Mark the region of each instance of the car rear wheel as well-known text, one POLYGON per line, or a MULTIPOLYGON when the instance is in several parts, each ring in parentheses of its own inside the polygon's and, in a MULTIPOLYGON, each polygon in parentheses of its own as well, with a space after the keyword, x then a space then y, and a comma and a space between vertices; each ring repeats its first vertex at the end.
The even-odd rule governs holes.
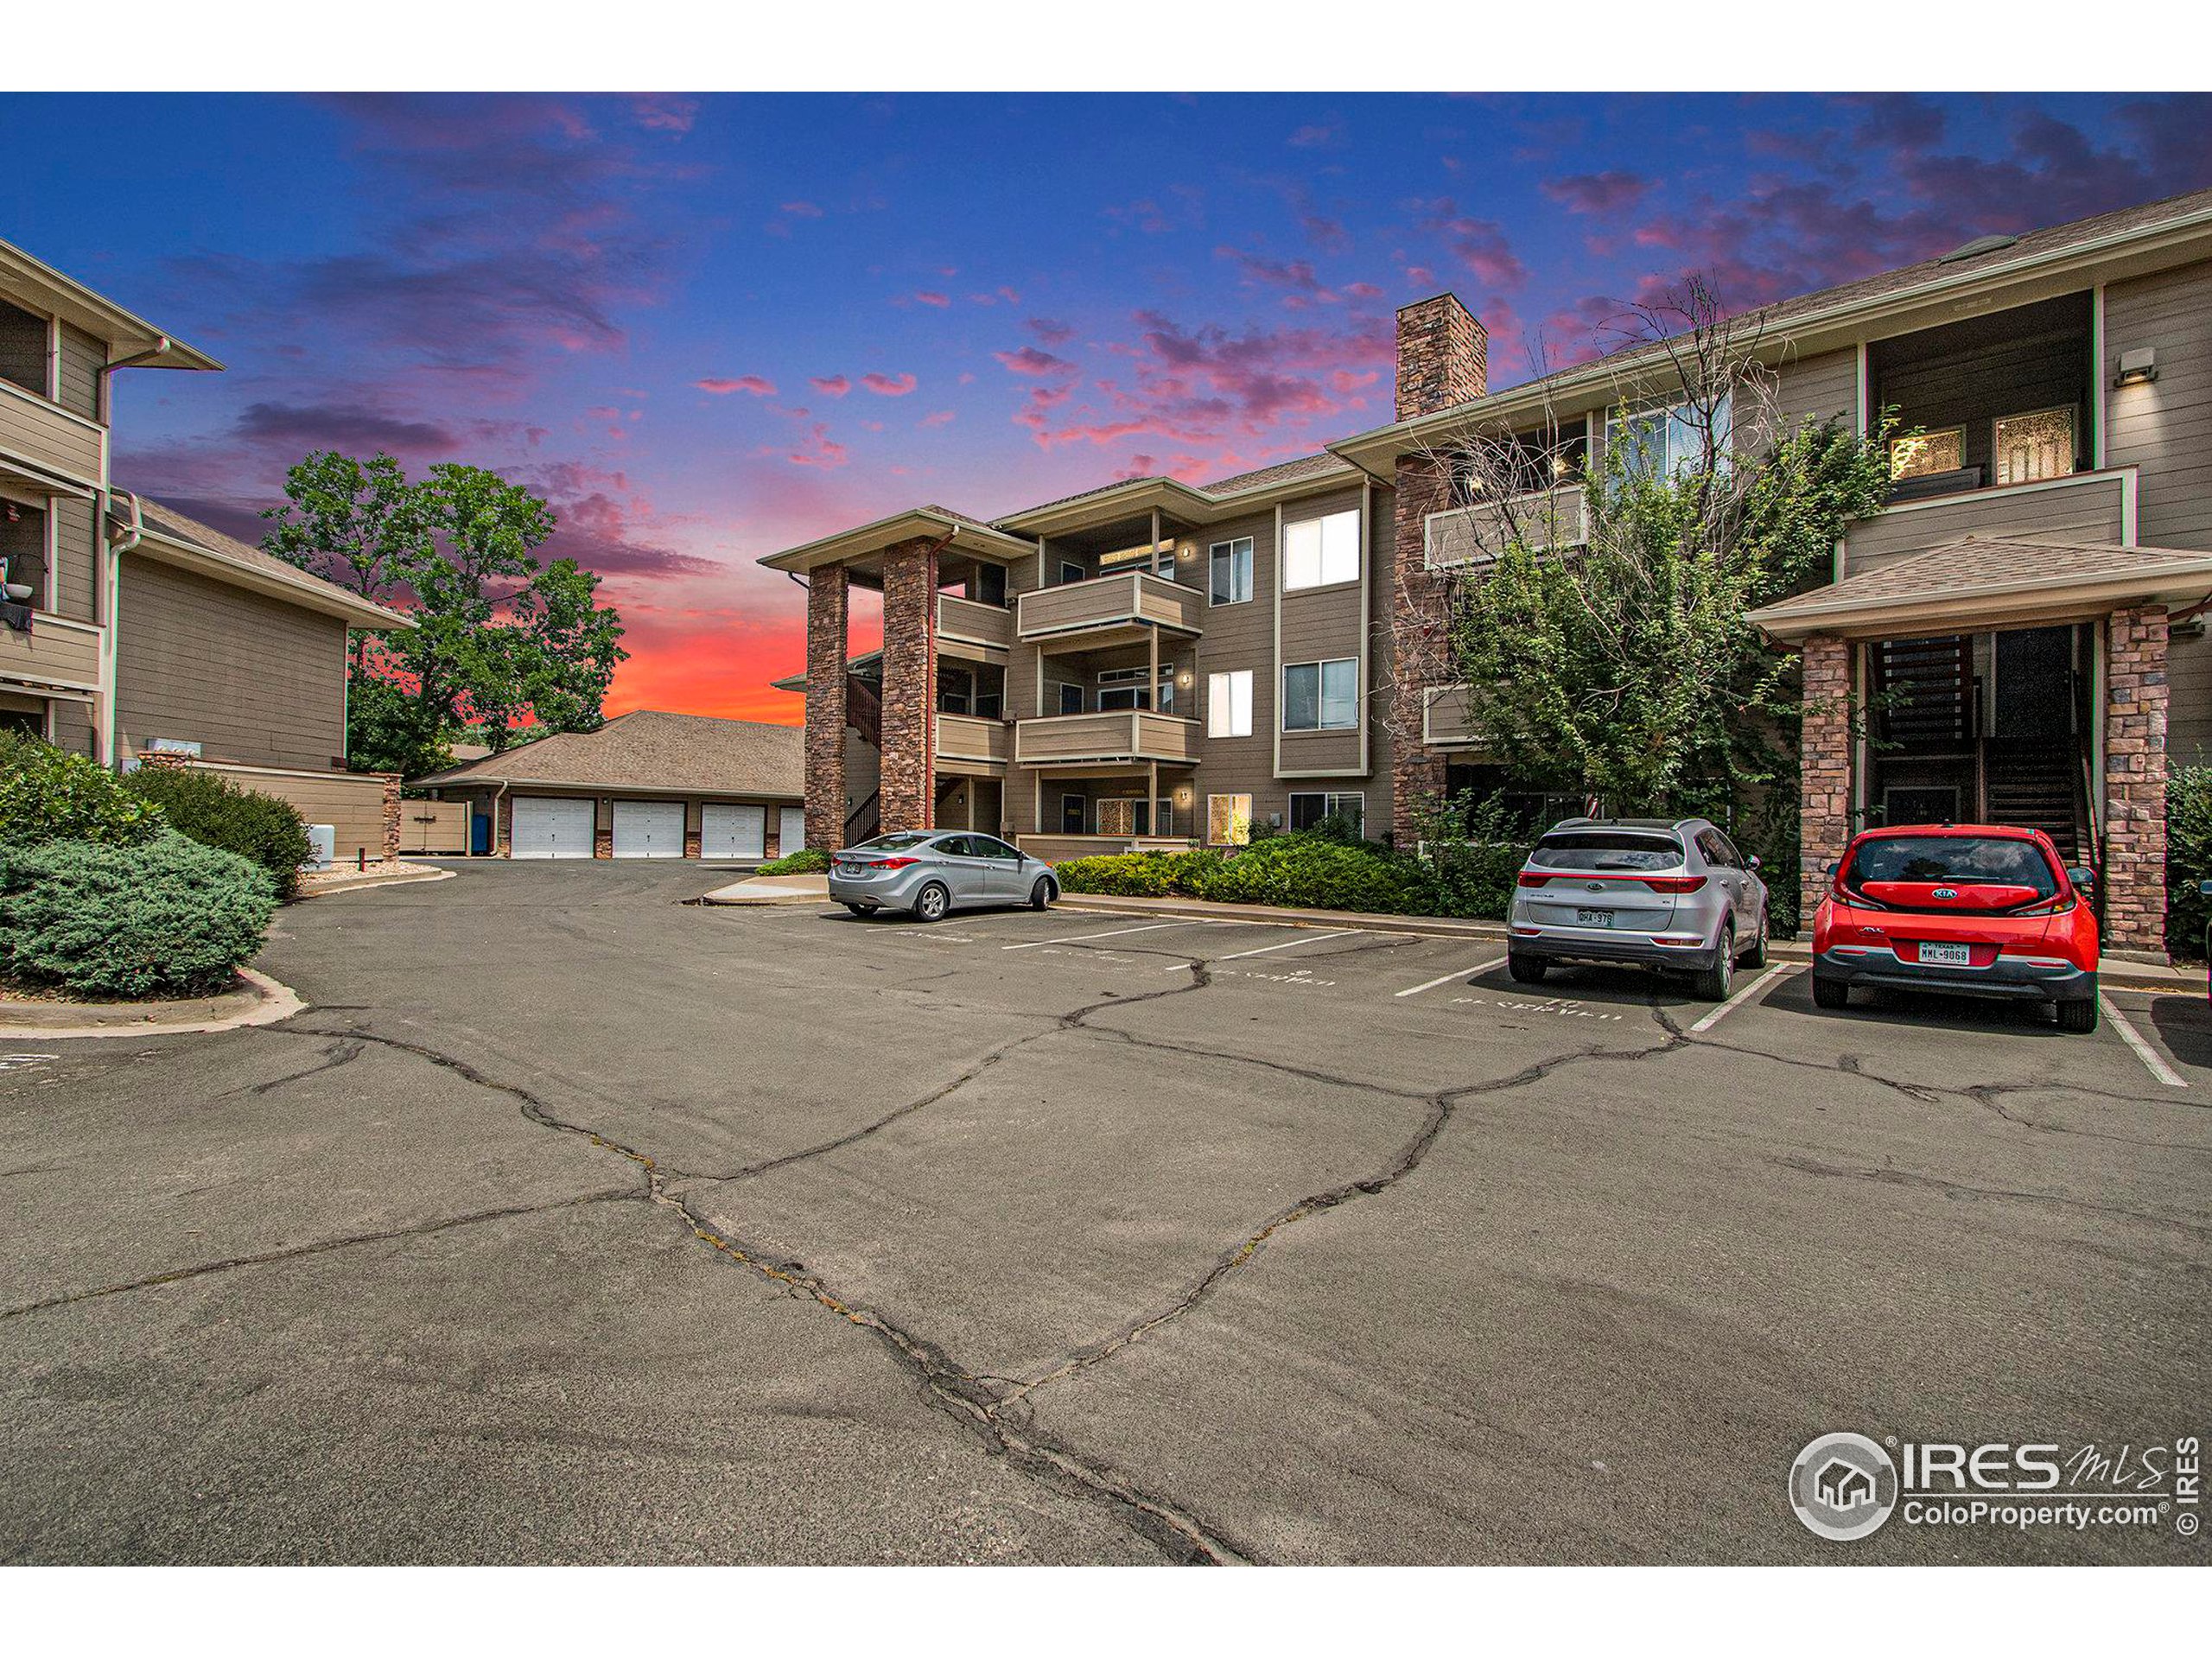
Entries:
POLYGON ((1725 921, 1716 947, 1713 966, 1696 974, 1693 980, 1693 993, 1703 1001, 1725 1001, 1732 991, 1734 961, 1734 941, 1732 929, 1725 921))
POLYGON ((2096 1031, 2099 1021, 2099 1005, 2094 998, 2086 998, 2058 1003, 2056 1009, 2058 1023, 2062 1031, 2074 1034, 2088 1034, 2096 1031))
POLYGON ((1509 953, 1508 964, 1510 976, 1516 982, 1524 983, 1537 983, 1545 980, 1548 965, 1542 958, 1527 955, 1509 953))
POLYGON ((1834 977, 1815 973, 1812 982, 1813 998, 1816 1006, 1824 1009, 1840 1009, 1847 1007, 1851 990, 1847 983, 1834 977))
POLYGON ((1039 877, 1033 885, 1029 896, 1029 906, 1035 911, 1041 912, 1047 909, 1055 897, 1054 887, 1050 878, 1039 877))
POLYGON ((1758 919, 1756 937, 1742 958, 1742 965, 1755 971, 1767 967, 1770 929, 1769 914, 1766 907, 1763 906, 1758 919))
POLYGON ((950 897, 948 889, 941 883, 931 881, 922 887, 914 901, 913 912, 917 918, 926 923, 933 923, 943 918, 950 909, 950 897))

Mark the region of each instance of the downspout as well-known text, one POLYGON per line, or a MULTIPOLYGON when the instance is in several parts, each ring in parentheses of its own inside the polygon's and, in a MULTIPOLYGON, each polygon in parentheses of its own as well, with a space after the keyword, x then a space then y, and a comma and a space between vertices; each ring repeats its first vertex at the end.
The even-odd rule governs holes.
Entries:
POLYGON ((99 409, 102 416, 100 518, 111 520, 118 495, 130 502, 128 526, 118 536, 105 525, 100 526, 99 619, 102 629, 98 742, 100 765, 112 771, 117 764, 115 704, 117 696, 121 556, 139 546, 143 536, 143 510, 136 493, 115 491, 111 486, 112 378, 119 370, 148 365, 171 353, 173 340, 162 334, 148 350, 104 365, 100 371, 99 409))

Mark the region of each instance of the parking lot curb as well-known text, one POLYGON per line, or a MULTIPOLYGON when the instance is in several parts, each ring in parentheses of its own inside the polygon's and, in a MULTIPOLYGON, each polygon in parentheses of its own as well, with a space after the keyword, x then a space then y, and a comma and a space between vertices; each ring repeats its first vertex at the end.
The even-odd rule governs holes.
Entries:
POLYGON ((0 1007, 0 1017, 31 1017, 59 1020, 75 1014, 86 1022, 75 1024, 12 1022, 0 1026, 0 1040, 14 1041, 219 1033, 238 1028, 276 1023, 303 1011, 308 1005, 288 985, 249 968, 237 971, 246 986, 220 995, 155 1003, 10 1003, 0 1007))

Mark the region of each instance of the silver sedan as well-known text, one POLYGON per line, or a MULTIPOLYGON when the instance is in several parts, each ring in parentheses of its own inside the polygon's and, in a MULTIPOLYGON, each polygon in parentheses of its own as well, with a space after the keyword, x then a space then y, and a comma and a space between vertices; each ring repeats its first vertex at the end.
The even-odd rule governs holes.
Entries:
POLYGON ((833 855, 828 878, 829 896, 860 917, 884 909, 905 910, 923 921, 937 921, 954 908, 1025 905, 1043 911, 1058 897, 1058 887, 1050 867, 995 837, 974 831, 909 831, 885 835, 833 855))

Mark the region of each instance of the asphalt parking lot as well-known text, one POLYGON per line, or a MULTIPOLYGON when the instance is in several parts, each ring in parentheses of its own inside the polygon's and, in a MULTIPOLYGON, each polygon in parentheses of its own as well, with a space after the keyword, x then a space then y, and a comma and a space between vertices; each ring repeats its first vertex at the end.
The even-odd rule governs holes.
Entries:
POLYGON ((933 928, 820 908, 709 909, 682 903, 715 881, 695 866, 494 864, 443 882, 340 893, 286 911, 261 963, 312 1005, 287 1023, 219 1034, 1 1045, 1 1554, 12 1560, 1690 1561, 2202 1560, 2202 1542, 2161 1527, 2069 1534, 1891 1526, 1859 1545, 1823 1543, 1790 1515, 1784 1476, 1818 1433, 2142 1446, 2205 1431, 2212 1030, 2202 998, 2115 993, 2098 1034, 2069 1038, 2031 1009, 1936 1002, 1815 1011, 1802 970, 1748 976, 1719 1009, 1644 976, 1590 971, 1516 987, 1496 950, 1434 938, 1064 911, 957 914, 933 928))

